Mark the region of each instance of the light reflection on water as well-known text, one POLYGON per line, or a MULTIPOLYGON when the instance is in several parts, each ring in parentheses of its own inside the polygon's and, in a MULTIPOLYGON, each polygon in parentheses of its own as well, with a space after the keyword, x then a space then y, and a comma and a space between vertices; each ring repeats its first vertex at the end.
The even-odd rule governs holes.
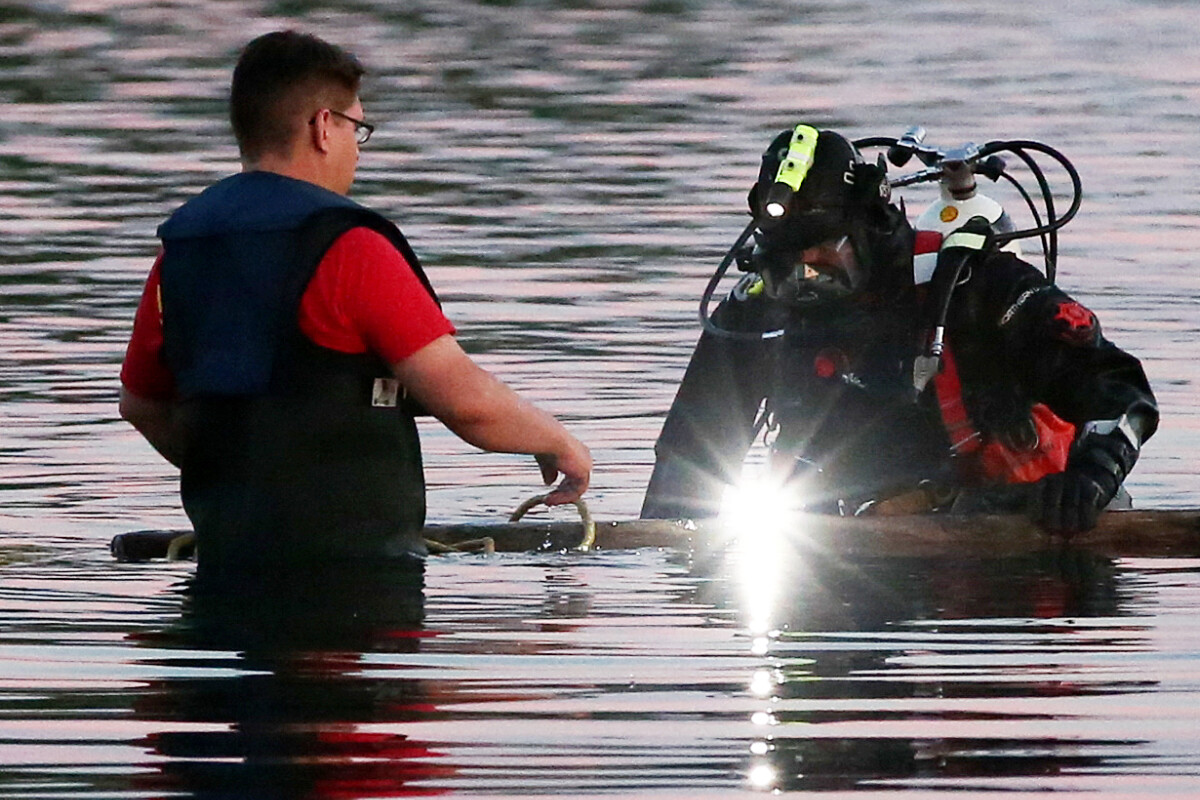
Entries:
POLYGON ((752 791, 755 779, 785 790, 913 789, 977 790, 1064 789, 1115 790, 1114 777, 1137 775, 1183 797, 1194 787, 1195 603, 1200 597, 1192 563, 1150 559, 1121 565, 1081 554, 988 561, 895 559, 845 564, 823 553, 794 553, 775 562, 780 592, 769 634, 755 633, 744 596, 758 576, 741 574, 737 549, 680 554, 655 551, 454 557, 430 563, 422 588, 390 575, 386 593, 359 574, 331 593, 311 585, 284 599, 252 595, 204 597, 184 588, 185 565, 118 566, 87 556, 8 566, 0 593, 4 624, 0 650, 0 733, 5 761, 0 796, 62 796, 119 788, 139 796, 240 790, 251 796, 368 796, 454 792, 503 795, 625 793, 684 797, 752 791))
MULTIPOLYGON (((1194 560, 1103 561, 1086 557, 842 563, 823 553, 652 552, 453 558, 432 563, 418 595, 300 597, 310 612, 289 615, 267 602, 236 624, 186 593, 187 565, 114 565, 104 546, 124 529, 183 526, 171 473, 115 414, 116 375, 158 221, 191 192, 236 168, 222 108, 231 57, 250 35, 293 24, 354 45, 372 69, 364 101, 381 128, 364 153, 355 196, 397 218, 421 254, 467 349, 524 393, 562 415, 592 447, 598 466, 590 504, 605 520, 634 516, 652 459, 651 445, 696 337, 695 305, 704 281, 744 222, 744 195, 768 137, 801 115, 855 135, 892 134, 920 122, 940 144, 1014 137, 1041 139, 1067 152, 1084 175, 1085 206, 1062 238, 1061 282, 1098 311, 1111 338, 1144 358, 1165 414, 1131 485, 1142 507, 1195 507, 1200 425, 1193 341, 1200 327, 1191 255, 1200 247, 1200 193, 1190 172, 1200 140, 1193 7, 1168 0, 982 4, 918 0, 882 10, 862 2, 553 2, 161 3, 92 0, 40 3, 0 11, 0 404, 0 797, 203 794, 258 781, 248 796, 359 796, 425 793, 726 796, 772 789, 870 792, 1079 790, 1102 796, 1195 794, 1200 584, 1194 560)), ((433 424, 422 424, 433 520, 498 519, 539 488, 532 462, 476 453, 433 424)))

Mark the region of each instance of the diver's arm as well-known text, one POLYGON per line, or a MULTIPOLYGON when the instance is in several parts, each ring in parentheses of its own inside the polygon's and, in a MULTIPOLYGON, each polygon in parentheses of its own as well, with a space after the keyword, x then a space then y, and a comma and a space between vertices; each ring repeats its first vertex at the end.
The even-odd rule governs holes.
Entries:
MULTIPOLYGON (((770 350, 766 342, 725 339, 706 331, 699 340, 655 446, 656 460, 641 510, 641 518, 704 518, 718 515, 724 489, 738 480, 743 460, 752 441, 754 421, 770 380, 770 350)), ((728 300, 719 307, 713 317, 719 323, 749 328, 758 311, 728 300)))
POLYGON ((158 453, 174 466, 179 467, 181 463, 182 435, 176 423, 174 402, 141 397, 122 386, 120 390, 119 405, 119 412, 122 418, 130 422, 158 453))
MULTIPOLYGON (((1044 528, 1067 536, 1094 528, 1100 512, 1114 499, 1139 457, 1142 444, 1154 434, 1159 420, 1157 405, 1139 361, 1102 337, 1093 317, 1082 325, 1094 328, 1094 339, 1065 346, 1058 343, 1058 358, 1052 349, 1046 354, 1047 370, 1060 366, 1053 380, 1047 380, 1044 396, 1051 409, 1078 426, 1065 471, 1040 479, 1030 513, 1044 528)), ((1062 308, 1083 318, 1091 313, 1067 297, 1062 308)))
MULTIPOLYGON (((1046 529, 1068 535, 1093 528, 1099 513, 1112 500, 1137 461, 1142 444, 1154 434, 1160 418, 1155 398, 1139 360, 1107 340, 1092 312, 1030 269, 1013 284, 998 317, 1009 360, 1033 400, 1044 403, 1058 416, 1076 425, 1077 431, 1065 471, 1042 478, 1035 490, 1030 514, 1046 529)), ((1022 263, 1013 258, 1004 268, 1017 271, 1022 263)))
POLYGON ((983 272, 988 283, 982 312, 995 319, 1007 360, 1016 378, 1035 402, 1043 402, 1057 415, 1081 428, 1092 422, 1127 419, 1139 447, 1156 432, 1159 417, 1155 398, 1140 361, 1105 338, 1095 314, 1043 277, 1037 269, 1015 258, 1001 255, 992 259, 983 272))
POLYGON ((522 399, 510 388, 473 362, 451 335, 443 335, 410 356, 392 365, 392 370, 410 395, 430 413, 466 442, 488 451, 531 454, 536 457, 546 483, 551 483, 560 472, 565 478, 546 500, 549 505, 576 501, 589 486, 592 461, 589 451, 553 416, 522 399))

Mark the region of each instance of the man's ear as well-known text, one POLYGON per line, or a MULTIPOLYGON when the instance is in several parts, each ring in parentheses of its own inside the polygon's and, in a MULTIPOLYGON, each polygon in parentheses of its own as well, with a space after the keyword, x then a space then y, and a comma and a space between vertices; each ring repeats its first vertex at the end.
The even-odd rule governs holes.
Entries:
POLYGON ((317 151, 324 153, 329 152, 329 128, 332 116, 328 109, 322 109, 313 116, 311 123, 307 126, 310 142, 317 151))

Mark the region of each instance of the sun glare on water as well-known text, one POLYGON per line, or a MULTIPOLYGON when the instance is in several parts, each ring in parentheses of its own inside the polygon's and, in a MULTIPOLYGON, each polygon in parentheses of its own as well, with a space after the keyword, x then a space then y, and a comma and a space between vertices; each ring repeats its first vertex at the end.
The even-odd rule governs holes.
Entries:
POLYGON ((795 512, 785 501, 785 495, 770 481, 744 480, 740 485, 730 488, 724 497, 721 515, 723 526, 732 540, 731 553, 736 560, 736 568, 749 631, 754 638, 752 649, 756 655, 764 655, 768 652, 777 617, 776 608, 781 589, 783 556, 787 543, 786 533, 797 518, 795 512))

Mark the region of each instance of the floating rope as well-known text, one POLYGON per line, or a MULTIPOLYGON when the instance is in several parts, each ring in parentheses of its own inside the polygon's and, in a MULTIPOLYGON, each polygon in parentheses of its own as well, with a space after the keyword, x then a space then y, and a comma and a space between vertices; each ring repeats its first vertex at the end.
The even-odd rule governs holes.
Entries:
MULTIPOLYGON (((424 543, 430 555, 443 555, 451 553, 480 553, 491 554, 497 552, 494 537, 485 536, 478 538, 451 543, 425 538, 424 543)), ((166 542, 165 552, 158 550, 169 562, 195 558, 196 542, 195 532, 173 534, 166 542)), ((577 548, 580 552, 588 552, 594 548, 596 537, 596 525, 585 502, 581 499, 573 502, 580 515, 583 528, 581 541, 577 548)), ((548 495, 543 494, 532 497, 520 504, 507 521, 514 523, 520 520, 531 508, 544 503, 548 495)), ((122 536, 114 537, 112 548, 119 560, 131 560, 119 553, 122 536)), ((162 543, 162 535, 155 537, 162 543)), ((148 557, 153 557, 157 554, 151 553, 148 557)))
POLYGON ((194 532, 187 532, 172 538, 168 544, 166 555, 166 560, 171 561, 179 561, 190 557, 194 557, 196 536, 194 532))
POLYGON ((496 551, 495 542, 492 537, 481 537, 476 539, 466 540, 452 544, 426 538, 424 542, 430 555, 443 555, 460 552, 494 554, 496 551))
MULTIPOLYGON (((578 549, 583 552, 588 552, 593 548, 596 537, 596 525, 584 500, 578 499, 572 503, 579 512, 583 526, 583 537, 578 549)), ((527 511, 537 505, 544 503, 548 495, 537 495, 525 501, 510 515, 509 522, 511 523, 519 521, 527 511)))

